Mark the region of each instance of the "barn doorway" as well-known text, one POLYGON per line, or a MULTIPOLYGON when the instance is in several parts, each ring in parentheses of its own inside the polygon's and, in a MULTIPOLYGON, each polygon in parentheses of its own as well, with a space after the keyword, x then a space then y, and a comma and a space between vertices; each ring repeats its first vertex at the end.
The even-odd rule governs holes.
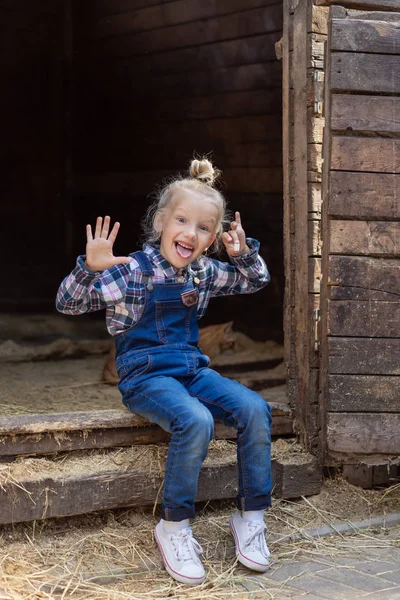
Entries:
MULTIPOLYGON (((9 118, 5 136, 7 169, 3 179, 7 247, 11 249, 4 276, 8 283, 1 293, 4 394, 2 402, 3 434, 15 422, 14 433, 34 433, 38 422, 60 423, 60 413, 71 428, 75 413, 87 414, 87 423, 100 427, 106 419, 105 410, 120 409, 119 391, 100 382, 107 339, 102 315, 73 318, 54 314, 54 298, 60 281, 73 268, 77 254, 84 253, 84 227, 98 215, 108 213, 122 224, 115 252, 122 254, 139 249, 140 223, 151 193, 164 178, 184 170, 194 154, 212 153, 213 162, 223 171, 224 191, 232 210, 240 210, 247 234, 260 240, 262 253, 272 274, 272 283, 257 295, 215 299, 201 325, 207 327, 233 322, 236 348, 217 349, 214 364, 221 372, 247 383, 276 405, 276 435, 285 435, 294 431, 286 394, 286 370, 283 359, 283 315, 284 293, 282 151, 282 65, 276 58, 275 45, 282 36, 283 16, 281 0, 242 0, 199 3, 194 0, 99 0, 29 3, 5 0, 0 5, 7 17, 5 75, 9 82, 2 100, 9 118)), ((85 447, 77 427, 76 439, 69 447, 85 447)), ((128 425, 114 413, 107 424, 128 425)), ((47 443, 48 452, 61 446, 47 443)), ((21 437, 21 452, 29 448, 21 437)))

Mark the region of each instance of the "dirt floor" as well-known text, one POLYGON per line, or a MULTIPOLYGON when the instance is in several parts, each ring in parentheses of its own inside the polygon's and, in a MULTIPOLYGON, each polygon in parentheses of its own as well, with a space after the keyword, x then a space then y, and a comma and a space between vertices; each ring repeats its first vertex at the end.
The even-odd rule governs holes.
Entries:
MULTIPOLYGON (((210 502, 198 507, 198 514, 192 525, 194 533, 204 549, 203 558, 208 575, 202 586, 194 588, 177 584, 163 570, 159 554, 153 539, 153 529, 158 519, 157 511, 152 507, 145 509, 123 509, 70 518, 50 520, 4 527, 0 531, 0 599, 24 600, 33 599, 114 600, 165 600, 170 598, 193 600, 218 600, 254 598, 283 599, 285 581, 272 587, 260 578, 254 580, 249 590, 248 570, 235 562, 233 542, 228 527, 229 516, 234 509, 233 502, 210 502)), ((328 557, 342 560, 349 555, 348 535, 335 535, 317 539, 292 540, 291 536, 328 523, 354 522, 376 515, 385 515, 400 511, 400 484, 381 490, 361 490, 350 485, 340 478, 326 480, 320 495, 296 501, 276 500, 266 517, 272 560, 271 571, 293 562, 328 557)), ((400 547, 400 540, 394 536, 385 536, 385 529, 376 527, 360 533, 358 542, 352 545, 351 557, 357 557, 363 548, 400 547)))

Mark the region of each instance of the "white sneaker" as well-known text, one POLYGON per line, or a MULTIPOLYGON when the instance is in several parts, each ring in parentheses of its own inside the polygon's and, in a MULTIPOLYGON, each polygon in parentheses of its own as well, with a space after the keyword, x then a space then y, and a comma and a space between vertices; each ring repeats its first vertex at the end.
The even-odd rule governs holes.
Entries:
POLYGON ((269 567, 269 562, 268 558, 270 554, 265 538, 266 524, 262 521, 245 521, 239 512, 235 512, 230 521, 230 526, 235 540, 236 548, 236 554, 240 562, 247 567, 256 571, 265 572, 269 567))
POLYGON ((190 527, 171 533, 165 532, 162 518, 155 528, 155 538, 160 550, 166 570, 174 579, 182 583, 193 585, 201 584, 205 578, 205 570, 198 556, 204 551, 198 541, 194 538, 190 527))

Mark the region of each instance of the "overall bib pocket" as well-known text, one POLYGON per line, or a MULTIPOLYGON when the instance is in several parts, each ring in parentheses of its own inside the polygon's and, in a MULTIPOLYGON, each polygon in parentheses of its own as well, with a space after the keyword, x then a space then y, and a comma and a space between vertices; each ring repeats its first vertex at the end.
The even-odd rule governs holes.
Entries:
POLYGON ((189 307, 185 306, 182 300, 163 301, 155 301, 155 311, 157 332, 160 340, 163 344, 170 344, 186 342, 190 340, 190 324, 193 312, 197 307, 197 303, 189 307))

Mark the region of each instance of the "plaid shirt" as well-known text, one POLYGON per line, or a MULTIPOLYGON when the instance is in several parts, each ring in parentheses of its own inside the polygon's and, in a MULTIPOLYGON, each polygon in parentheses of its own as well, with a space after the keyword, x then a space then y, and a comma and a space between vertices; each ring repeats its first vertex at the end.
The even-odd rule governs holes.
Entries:
MULTIPOLYGON (((130 263, 117 265, 100 272, 89 272, 85 267, 85 255, 78 257, 76 267, 62 282, 57 293, 56 309, 64 314, 77 315, 106 308, 106 324, 110 335, 116 335, 134 326, 140 318, 143 310, 143 283, 141 270, 133 252, 130 263)), ((197 287, 199 294, 197 318, 200 319, 204 314, 211 297, 239 294, 253 293, 261 289, 271 280, 266 264, 258 254, 259 242, 249 237, 247 243, 252 252, 235 258, 230 256, 231 264, 202 256, 183 269, 174 268, 160 253, 158 245, 144 244, 143 250, 149 258, 154 268, 154 274, 152 281, 156 284, 167 280, 176 282, 177 276, 182 277, 185 283, 190 277, 196 276, 199 280, 197 287)))

